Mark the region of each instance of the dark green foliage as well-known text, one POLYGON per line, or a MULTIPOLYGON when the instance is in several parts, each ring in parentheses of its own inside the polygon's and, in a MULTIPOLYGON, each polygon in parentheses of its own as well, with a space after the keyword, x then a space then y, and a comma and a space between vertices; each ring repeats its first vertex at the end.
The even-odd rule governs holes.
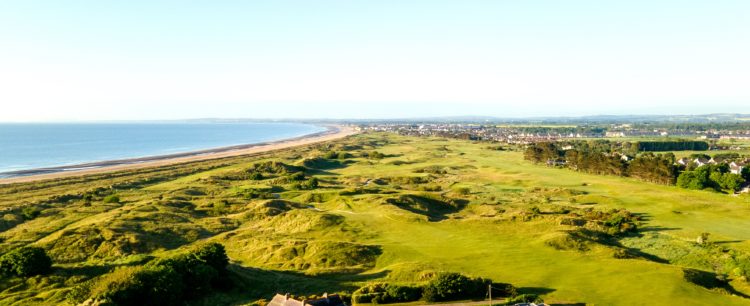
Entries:
POLYGON ((349 158, 353 157, 352 156, 351 154, 343 151, 328 151, 323 157, 326 159, 337 159, 341 160, 349 158))
POLYGON ((77 304, 90 298, 95 300, 108 302, 118 305, 183 305, 184 301, 199 298, 218 289, 226 287, 225 281, 227 272, 226 267, 229 260, 222 245, 215 243, 209 243, 187 253, 168 258, 152 261, 144 266, 120 268, 111 273, 105 275, 93 282, 84 283, 78 286, 69 293, 68 300, 77 304))
POLYGON ((603 175, 631 176, 646 181, 664 184, 673 184, 679 170, 674 164, 674 155, 670 153, 660 154, 645 153, 629 162, 625 161, 623 155, 614 150, 628 151, 629 143, 613 143, 606 141, 592 141, 590 142, 575 142, 573 148, 563 152, 558 146, 558 144, 545 142, 533 144, 528 147, 524 155, 525 159, 538 163, 547 163, 553 166, 555 161, 563 160, 568 168, 578 171, 603 175))
POLYGON ((423 298, 429 302, 459 300, 477 298, 483 297, 486 292, 492 280, 480 278, 472 278, 456 273, 439 273, 423 288, 423 298))
POLYGON ((627 169, 627 163, 617 154, 605 154, 600 152, 588 151, 569 150, 565 152, 565 159, 569 168, 579 171, 603 175, 614 175, 621 176, 625 174, 627 169))
POLYGON ((631 161, 627 169, 627 175, 649 182, 669 185, 674 184, 680 170, 675 165, 675 157, 672 153, 660 154, 646 153, 640 155, 631 161))
POLYGON ((242 195, 246 199, 274 199, 275 197, 273 193, 273 188, 269 189, 249 189, 242 191, 242 195))
POLYGON ((193 256, 200 261, 210 266, 218 271, 224 271, 229 262, 229 259, 226 254, 225 249, 223 245, 218 243, 209 243, 204 245, 192 253, 193 256))
POLYGON ((559 150, 556 144, 549 142, 539 142, 541 143, 536 143, 529 146, 527 148, 524 152, 524 158, 528 160, 532 161, 536 163, 542 163, 548 160, 555 160, 563 157, 563 151, 559 150))
POLYGON ((713 157, 714 160, 719 163, 731 161, 731 160, 740 158, 741 157, 739 153, 731 152, 727 153, 723 153, 715 154, 713 157))
POLYGON ((24 207, 22 211, 22 215, 25 220, 32 220, 39 216, 41 213, 41 209, 34 207, 24 207))
POLYGON ((695 171, 685 171, 679 175, 675 184, 679 187, 688 189, 701 190, 709 186, 709 179, 706 174, 708 172, 693 170, 695 171))
POLYGON ((493 298, 496 297, 513 297, 518 295, 517 288, 511 284, 507 283, 492 283, 492 294, 493 298))
POLYGON ((313 177, 303 182, 297 183, 293 185, 293 189, 300 190, 312 190, 318 188, 319 184, 319 182, 317 178, 313 177))
POLYGON ((595 229, 605 234, 612 235, 624 234, 634 232, 636 232, 639 221, 638 217, 634 215, 629 211, 624 209, 612 209, 605 212, 589 209, 584 211, 582 217, 586 220, 600 227, 595 229))
POLYGON ((659 141, 639 142, 637 143, 639 151, 702 151, 708 150, 709 146, 708 142, 702 141, 682 141, 659 141))
POLYGON ((727 164, 722 164, 720 165, 705 165, 697 168, 691 171, 685 171, 677 178, 677 186, 682 188, 698 190, 709 188, 717 190, 726 190, 733 192, 737 191, 746 180, 740 175, 730 173, 727 164))
POLYGON ((182 284, 179 280, 179 274, 171 268, 164 266, 154 266, 131 269, 121 269, 103 278, 101 283, 92 289, 95 299, 108 301, 116 305, 179 305, 180 300, 183 292, 182 284))
POLYGON ((263 180, 264 178, 263 174, 259 172, 253 172, 249 175, 249 179, 252 180, 263 180))
POLYGON ((382 304, 393 303, 399 303, 415 301, 419 300, 422 295, 422 288, 411 286, 405 286, 387 283, 376 283, 366 285, 355 291, 352 297, 352 300, 357 303, 378 303, 382 304))
POLYGON ((506 300, 506 305, 513 305, 519 303, 542 303, 543 301, 538 295, 534 294, 522 294, 515 296, 511 297, 506 300))
POLYGON ((6 253, 0 257, 0 272, 5 276, 14 276, 25 277, 50 273, 52 262, 50 258, 46 253, 44 249, 36 247, 22 247, 6 253))

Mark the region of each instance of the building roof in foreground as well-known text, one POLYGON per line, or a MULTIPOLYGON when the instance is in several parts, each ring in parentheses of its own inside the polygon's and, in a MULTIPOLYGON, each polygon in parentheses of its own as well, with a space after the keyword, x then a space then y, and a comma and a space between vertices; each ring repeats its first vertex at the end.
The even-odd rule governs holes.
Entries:
POLYGON ((280 294, 276 294, 272 300, 266 305, 271 306, 344 306, 346 305, 338 294, 334 294, 329 295, 325 293, 322 298, 307 300, 302 300, 302 301, 291 298, 289 294, 284 295, 280 294))

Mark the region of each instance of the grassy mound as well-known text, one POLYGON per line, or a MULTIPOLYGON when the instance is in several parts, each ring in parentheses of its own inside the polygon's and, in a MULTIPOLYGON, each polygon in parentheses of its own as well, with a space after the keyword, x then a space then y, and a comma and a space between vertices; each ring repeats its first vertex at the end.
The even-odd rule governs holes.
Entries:
POLYGON ((366 270, 374 266, 377 258, 382 252, 379 246, 343 242, 319 240, 311 241, 292 240, 277 242, 251 251, 250 257, 254 258, 256 262, 267 268, 286 270, 302 270, 311 273, 340 273, 366 270))

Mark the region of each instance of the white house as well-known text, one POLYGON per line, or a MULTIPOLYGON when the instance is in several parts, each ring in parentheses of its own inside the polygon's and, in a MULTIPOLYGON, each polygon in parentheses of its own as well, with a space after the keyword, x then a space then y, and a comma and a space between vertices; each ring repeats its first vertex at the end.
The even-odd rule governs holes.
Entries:
POLYGON ((741 174, 743 170, 747 165, 747 163, 745 162, 733 162, 729 164, 730 168, 730 172, 734 174, 741 174))
POLYGON ((709 160, 708 160, 704 158, 695 158, 693 161, 698 167, 709 164, 709 160))

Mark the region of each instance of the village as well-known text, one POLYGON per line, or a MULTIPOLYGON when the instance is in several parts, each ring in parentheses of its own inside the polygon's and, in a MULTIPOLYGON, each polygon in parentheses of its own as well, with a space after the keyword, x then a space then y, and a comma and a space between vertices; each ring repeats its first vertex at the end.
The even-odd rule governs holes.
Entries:
POLYGON ((717 129, 713 128, 701 129, 687 129, 663 127, 659 128, 653 128, 635 127, 629 124, 612 124, 597 126, 583 126, 579 127, 559 126, 540 127, 536 126, 483 124, 471 123, 426 123, 422 124, 406 123, 372 123, 368 124, 361 124, 356 128, 360 131, 385 132, 393 132, 409 136, 433 136, 457 138, 471 140, 495 141, 510 144, 528 144, 537 142, 576 139, 625 138, 680 138, 705 140, 713 142, 712 150, 737 150, 743 148, 739 145, 723 145, 715 144, 719 141, 737 142, 750 141, 750 129, 717 129))

